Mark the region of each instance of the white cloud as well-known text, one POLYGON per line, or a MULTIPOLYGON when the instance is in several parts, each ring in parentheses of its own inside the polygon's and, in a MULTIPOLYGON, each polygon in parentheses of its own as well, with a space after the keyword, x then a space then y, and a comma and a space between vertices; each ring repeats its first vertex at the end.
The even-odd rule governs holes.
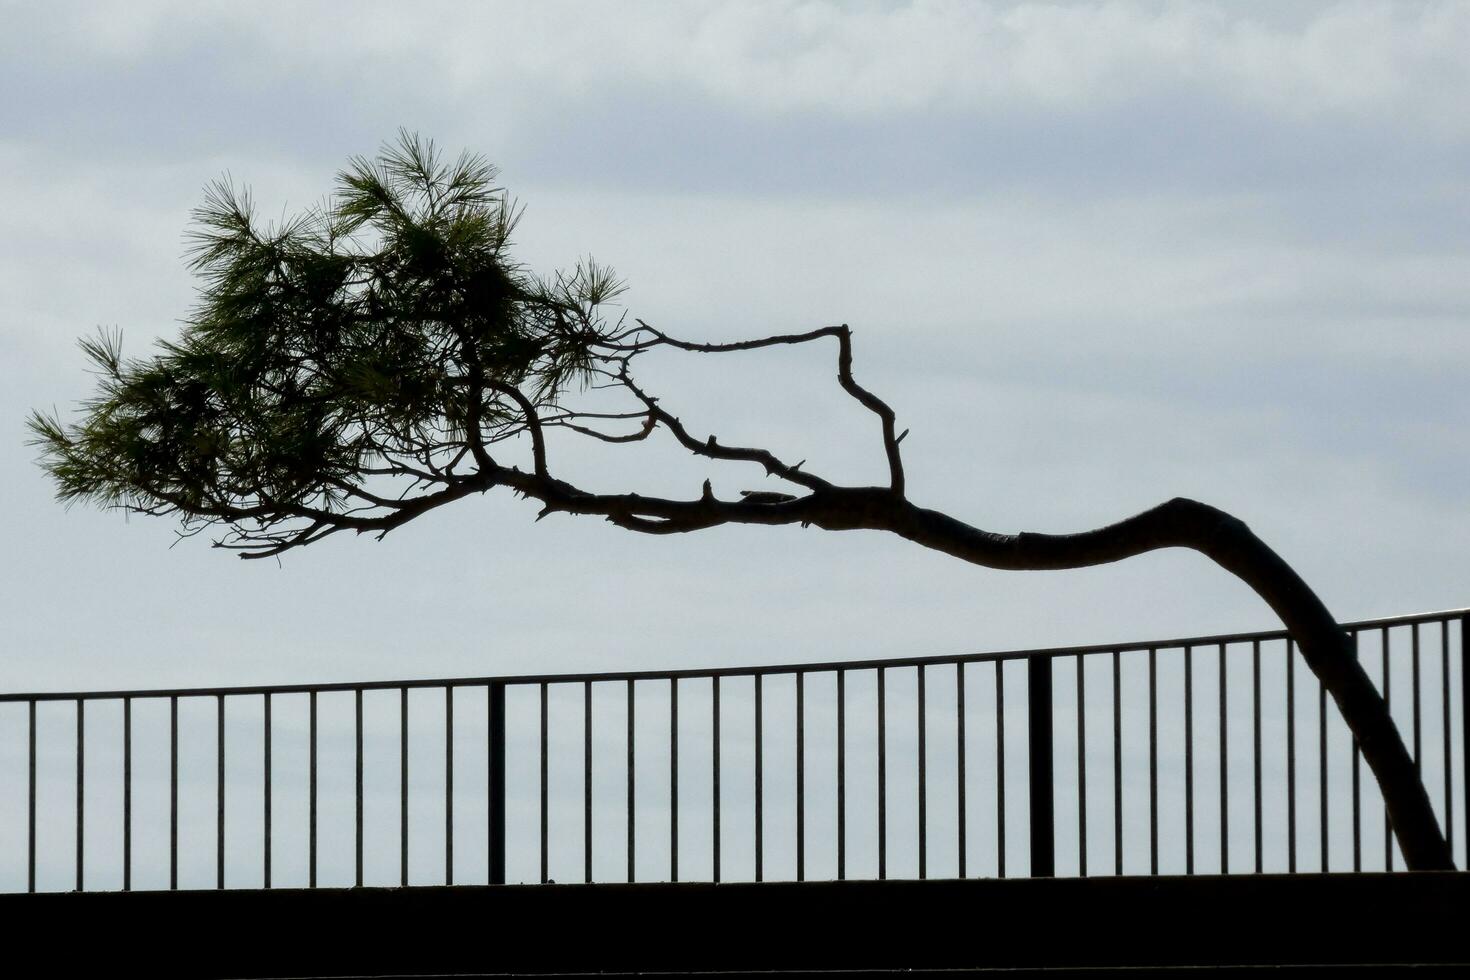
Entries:
MULTIPOLYGON (((8 665, 24 687, 88 676, 258 680, 275 669, 312 677, 483 671, 486 630, 496 635, 496 668, 578 667, 634 634, 660 663, 744 659, 779 635, 792 650, 819 651, 835 622, 865 654, 1255 625, 1262 607, 1203 563, 1175 556, 1104 571, 1035 578, 986 573, 869 538, 734 533, 660 544, 571 521, 533 525, 520 507, 487 502, 425 521, 380 547, 338 540, 290 560, 284 573, 231 563, 193 542, 167 553, 168 527, 57 508, 21 440, 24 411, 78 397, 87 385, 70 339, 102 323, 122 326, 135 352, 188 309, 179 235, 202 184, 226 168, 254 186, 265 213, 310 203, 349 153, 369 151, 399 123, 496 156, 530 206, 520 256, 544 270, 591 250, 631 278, 633 311, 690 334, 732 336, 843 318, 860 327, 859 373, 904 413, 915 492, 982 525, 1075 528, 1190 490, 1242 509, 1349 616, 1451 601, 1466 532, 1450 522, 1465 502, 1466 344, 1464 113, 1450 110, 1465 86, 1468 7, 1455 5, 835 4, 180 5, 142 4, 10 9, 1 73, 29 95, 4 105, 7 238, 0 245, 6 457, 1 477, 28 572, 4 595, 21 638, 47 655, 8 665), (147 625, 161 646, 212 651, 211 665, 145 648, 105 660, 116 624, 147 625), (220 628, 208 610, 222 590, 280 618, 220 628), (415 582, 411 614, 386 624, 364 613, 392 607, 405 579, 415 582), (409 665, 398 654, 429 628, 434 641, 409 665), (287 664, 260 652, 285 643, 304 653, 287 664), (733 607, 766 612, 728 623, 733 607), (74 642, 49 632, 64 617, 74 642)), ((673 367, 648 379, 707 427, 809 454, 844 478, 875 479, 872 431, 830 385, 830 361, 817 355, 783 366, 673 367)), ((577 467, 607 484, 642 474, 643 457, 609 466, 590 454, 577 467)), ((648 479, 693 488, 703 474, 649 457, 648 479)), ((732 491, 749 486, 740 472, 715 478, 732 491)))
POLYGON ((702 95, 749 112, 814 112, 880 118, 918 111, 1007 114, 1039 110, 1083 112, 1180 90, 1297 119, 1329 114, 1342 119, 1408 118, 1463 134, 1466 114, 1455 110, 1470 78, 1470 7, 1456 3, 1343 2, 1294 5, 1294 18, 1254 5, 1202 3, 1160 5, 1142 2, 977 4, 948 0, 895 4, 846 4, 784 0, 596 5, 548 1, 535 4, 266 4, 135 3, 123 8, 89 5, 42 17, 41 44, 81 44, 90 56, 135 63, 208 36, 224 42, 221 55, 246 44, 272 52, 261 71, 314 72, 345 64, 365 72, 364 85, 394 84, 466 98, 510 99, 530 112, 550 98, 596 98, 610 85, 641 84, 702 95))

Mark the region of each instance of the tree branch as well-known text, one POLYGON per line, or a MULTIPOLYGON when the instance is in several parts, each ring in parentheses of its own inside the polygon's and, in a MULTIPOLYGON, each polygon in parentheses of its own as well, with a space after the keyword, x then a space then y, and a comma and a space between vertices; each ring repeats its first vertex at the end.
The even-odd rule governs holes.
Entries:
POLYGON ((847 324, 823 327, 805 333, 780 335, 722 344, 694 343, 673 338, 638 320, 656 339, 641 344, 639 350, 662 344, 681 350, 704 353, 720 353, 756 350, 776 346, 803 344, 829 336, 838 339, 838 380, 843 390, 879 417, 881 423, 885 453, 888 461, 891 490, 902 496, 905 491, 905 478, 899 445, 904 435, 896 434, 896 416, 890 406, 857 383, 852 376, 852 355, 851 330, 847 324))
POLYGON ((532 440, 533 450, 533 465, 538 476, 547 477, 547 457, 543 431, 536 408, 526 396, 515 386, 492 380, 490 387, 513 400, 523 413, 532 440))
POLYGON ((1164 548, 1184 547, 1201 553, 1251 587, 1281 619, 1310 667, 1332 695, 1380 785, 1405 861, 1412 870, 1452 870, 1453 861, 1413 762, 1382 699, 1355 656, 1351 640, 1300 576, 1239 519, 1200 502, 1177 498, 1116 524, 1079 534, 997 534, 977 529, 938 512, 901 504, 889 529, 922 545, 989 568, 1024 570, 1065 569, 1109 563, 1164 548))
POLYGON ((644 392, 624 370, 619 377, 620 381, 645 405, 650 420, 663 423, 681 444, 694 453, 714 460, 754 462, 764 467, 768 475, 773 475, 811 490, 829 489, 832 485, 828 481, 800 469, 801 464, 791 465, 783 462, 766 449, 722 446, 712 434, 703 443, 691 435, 678 419, 660 407, 658 400, 644 392))

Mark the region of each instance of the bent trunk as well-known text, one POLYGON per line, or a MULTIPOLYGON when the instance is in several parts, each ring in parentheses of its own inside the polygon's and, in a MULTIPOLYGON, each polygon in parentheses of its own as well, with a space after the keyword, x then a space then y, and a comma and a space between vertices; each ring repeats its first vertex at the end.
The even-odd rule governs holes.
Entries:
POLYGON ((890 529, 922 545, 986 567, 1017 570, 1067 569, 1107 563, 1168 547, 1185 547, 1202 553, 1249 585, 1279 615, 1308 665, 1331 694, 1380 787, 1397 840, 1410 870, 1452 870, 1453 859, 1414 764, 1383 700, 1354 655, 1352 641, 1301 577, 1238 518, 1199 502, 1178 498, 1106 528, 1070 535, 1025 533, 1005 535, 982 531, 935 511, 904 504, 890 529))

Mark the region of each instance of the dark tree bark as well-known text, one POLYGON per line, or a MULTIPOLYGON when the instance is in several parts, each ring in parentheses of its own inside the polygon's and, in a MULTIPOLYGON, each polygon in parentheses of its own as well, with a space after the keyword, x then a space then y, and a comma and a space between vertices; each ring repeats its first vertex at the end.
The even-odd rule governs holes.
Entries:
POLYGON ((1165 548, 1187 548, 1203 554, 1254 590, 1279 616, 1308 665, 1332 697, 1378 783, 1407 866, 1412 870, 1452 870, 1453 858, 1414 763, 1384 701, 1357 660, 1350 637, 1293 568, 1237 518, 1208 505, 1180 497, 1107 527, 1074 534, 1000 534, 984 531, 942 513, 916 506, 907 499, 900 445, 907 433, 897 433, 892 408, 853 380, 851 334, 846 324, 816 331, 729 344, 695 344, 671 338, 639 323, 654 339, 643 344, 709 353, 750 350, 834 337, 838 343, 837 376, 842 389, 879 418, 890 477, 889 487, 842 488, 786 463, 764 450, 721 446, 712 435, 702 443, 631 380, 625 360, 612 376, 642 402, 648 413, 641 439, 663 424, 687 449, 711 459, 755 461, 774 475, 810 492, 802 497, 719 502, 706 489, 700 500, 687 502, 583 494, 546 478, 545 449, 537 422, 527 417, 535 444, 538 477, 513 480, 521 491, 544 502, 545 511, 601 514, 621 526, 647 533, 679 533, 724 523, 803 524, 832 530, 865 529, 890 531, 923 546, 984 567, 1007 570, 1058 570, 1105 564, 1165 548))
POLYGON ((1351 639, 1300 576, 1240 520, 1209 505, 1178 497, 1141 514, 1105 528, 1068 536, 1027 533, 1010 536, 985 533, 934 511, 912 508, 902 515, 896 533, 929 547, 987 567, 1017 569, 1061 569, 1101 564, 1168 547, 1184 547, 1200 552, 1250 586, 1282 620, 1308 665, 1330 692, 1380 787, 1407 866, 1412 870, 1452 870, 1453 859, 1412 759, 1383 700, 1355 656, 1351 639))
POLYGON ((1167 548, 1187 548, 1201 553, 1248 585, 1278 614, 1309 667, 1330 693, 1380 787, 1394 832, 1409 870, 1453 870, 1453 859, 1415 765, 1385 703, 1355 656, 1351 639, 1298 574, 1239 519, 1203 503, 1179 497, 1113 525, 1077 534, 1001 534, 983 531, 940 512, 915 506, 890 488, 826 488, 808 496, 774 504, 724 503, 708 500, 692 504, 661 500, 596 497, 562 499, 531 482, 523 488, 553 510, 600 514, 621 525, 651 533, 673 533, 721 523, 808 524, 831 530, 867 529, 889 531, 918 544, 980 566, 1003 570, 1061 570, 1105 564, 1167 548))

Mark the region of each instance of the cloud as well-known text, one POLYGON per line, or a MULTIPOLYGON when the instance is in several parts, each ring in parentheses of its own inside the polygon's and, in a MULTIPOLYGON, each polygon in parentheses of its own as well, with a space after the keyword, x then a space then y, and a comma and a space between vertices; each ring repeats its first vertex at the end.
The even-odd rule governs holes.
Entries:
POLYGON ((769 186, 789 169, 807 190, 851 169, 899 176, 906 162, 918 182, 946 160, 954 171, 1112 176, 1141 169, 1146 180, 1193 165, 1208 179, 1281 166, 1339 168, 1386 133, 1417 135, 1403 150, 1431 158, 1451 152, 1461 164, 1470 124, 1458 103, 1470 80, 1470 10, 1460 4, 1348 3, 1297 5, 1284 17, 1274 5, 970 3, 850 4, 776 2, 600 5, 534 4, 355 4, 349 17, 333 5, 133 4, 126 8, 75 6, 19 10, 5 53, 7 88, 28 93, 6 110, 21 126, 47 132, 83 119, 107 127, 158 117, 159 149, 238 143, 268 132, 339 152, 354 126, 379 132, 397 123, 491 135, 543 172, 601 159, 614 178, 644 173, 661 182, 713 162, 705 177, 735 180, 744 165, 769 186), (763 146, 771 165, 741 159, 763 146), (126 99, 124 116, 106 110, 126 99))
POLYGON ((1299 5, 1299 16, 1284 19, 1259 5, 1112 3, 1094 4, 925 2, 921 3, 768 2, 660 4, 615 7, 560 3, 414 6, 381 3, 356 6, 351 17, 328 5, 269 4, 246 11, 224 5, 171 4, 78 14, 75 24, 95 52, 136 62, 195 33, 223 31, 271 54, 278 68, 300 71, 329 64, 418 63, 409 85, 432 79, 459 95, 496 89, 566 98, 595 96, 613 80, 687 91, 753 112, 807 112, 886 117, 931 110, 991 113, 1044 110, 1094 112, 1168 88, 1219 93, 1240 104, 1300 119, 1328 112, 1342 119, 1409 114, 1424 125, 1464 128, 1463 113, 1449 112, 1469 75, 1470 12, 1461 4, 1346 3, 1299 5))
MULTIPOLYGON (((1459 601, 1455 568, 1463 549, 1465 395, 1470 141, 1458 100, 1467 87, 1467 8, 1453 4, 711 4, 240 5, 136 3, 120 9, 91 5, 10 7, 0 48, 7 239, 0 243, 0 390, 11 448, 0 474, 24 571, 6 594, 18 648, 43 651, 16 668, 23 687, 87 676, 166 682, 473 673, 493 669, 584 668, 592 650, 616 666, 829 655, 835 623, 845 652, 876 655, 1252 626, 1268 622, 1260 603, 1199 560, 1171 554, 1107 570, 1032 577, 983 572, 873 536, 735 531, 660 543, 568 519, 531 525, 524 507, 486 500, 416 523, 382 544, 334 540, 275 569, 229 562, 193 541, 169 552, 166 525, 57 508, 21 440, 24 411, 82 397, 88 382, 71 340, 101 324, 122 326, 131 352, 172 331, 191 300, 180 235, 204 182, 227 169, 253 187, 266 215, 314 202, 349 154, 370 152, 400 124, 492 156, 529 207, 517 254, 543 271, 591 251, 629 277, 631 311, 687 335, 728 338, 845 319, 859 328, 858 375, 902 412, 915 495, 986 527, 1070 529, 1112 519, 1184 491, 1239 509, 1349 616, 1459 601), (220 620, 226 596, 273 615, 220 620), (114 658, 118 629, 142 636, 114 658)), ((699 429, 770 445, 857 482, 882 476, 871 427, 831 383, 830 350, 783 357, 649 364, 647 379, 699 429)), ((579 454, 565 465, 602 488, 638 481, 685 493, 707 475, 683 454, 579 454)), ((751 473, 714 473, 722 492, 748 488, 751 473)))

